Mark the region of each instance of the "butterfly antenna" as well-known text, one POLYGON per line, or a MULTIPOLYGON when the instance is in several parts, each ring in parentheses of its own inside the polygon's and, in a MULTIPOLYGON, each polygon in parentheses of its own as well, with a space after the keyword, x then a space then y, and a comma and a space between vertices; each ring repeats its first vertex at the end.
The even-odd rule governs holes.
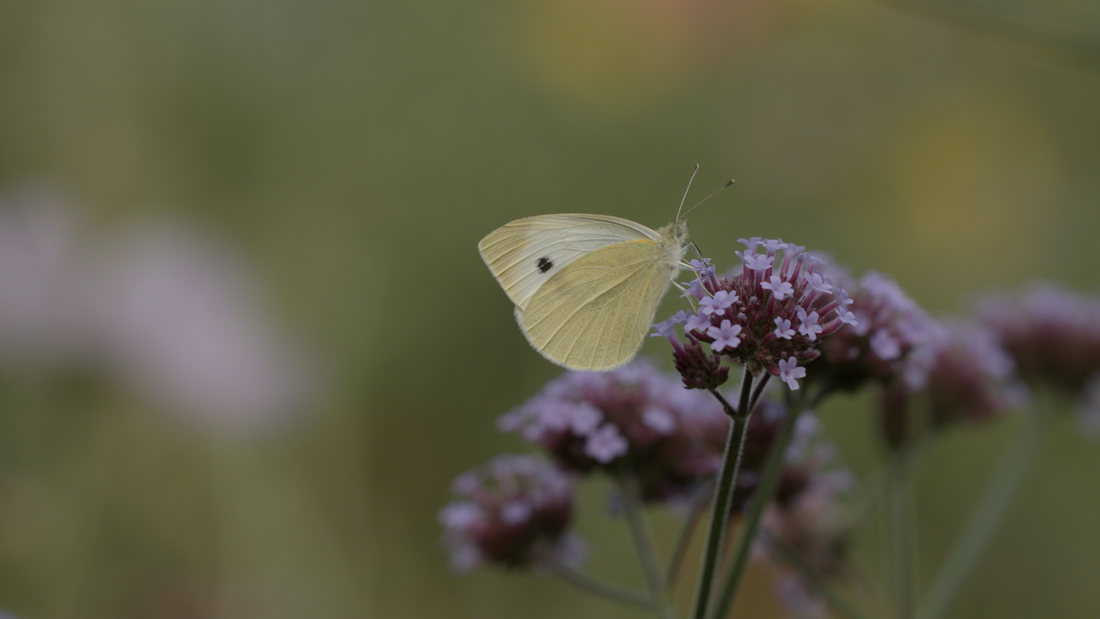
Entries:
POLYGON ((689 191, 693 180, 699 168, 699 164, 696 164, 686 189, 679 208, 677 214, 676 221, 680 221, 681 218, 680 213, 689 191))
POLYGON ((734 184, 735 181, 732 179, 727 183, 692 207, 688 209, 688 211, 683 214, 685 216, 697 207, 718 193, 734 184))

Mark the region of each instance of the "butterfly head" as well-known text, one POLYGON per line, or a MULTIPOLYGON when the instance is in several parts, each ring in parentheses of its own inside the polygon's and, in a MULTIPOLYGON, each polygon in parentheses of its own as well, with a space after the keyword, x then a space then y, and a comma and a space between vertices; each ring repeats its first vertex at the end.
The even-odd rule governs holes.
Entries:
POLYGON ((672 224, 672 237, 677 245, 682 246, 686 245, 688 237, 688 228, 686 219, 679 219, 672 224))
POLYGON ((661 238, 662 256, 662 261, 677 273, 688 243, 688 232, 686 220, 680 219, 663 227, 658 232, 661 238))

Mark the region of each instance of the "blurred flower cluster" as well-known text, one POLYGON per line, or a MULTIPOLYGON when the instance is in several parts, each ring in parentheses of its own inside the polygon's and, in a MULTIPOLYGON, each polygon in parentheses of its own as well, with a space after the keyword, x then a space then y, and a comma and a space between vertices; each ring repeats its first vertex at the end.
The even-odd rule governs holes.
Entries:
POLYGON ((482 564, 493 563, 514 568, 554 560, 569 564, 579 563, 583 558, 583 546, 576 537, 568 533, 573 513, 574 483, 571 477, 558 469, 530 456, 500 456, 481 468, 469 471, 455 480, 452 489, 457 498, 440 512, 439 518, 446 531, 445 540, 451 551, 453 567, 461 572, 482 564))
POLYGON ((651 364, 641 361, 604 373, 571 372, 547 384, 540 393, 520 407, 500 418, 499 427, 503 430, 516 432, 526 440, 542 447, 563 469, 582 474, 598 469, 613 475, 630 475, 640 482, 643 501, 659 501, 686 497, 717 472, 729 421, 719 404, 706 394, 685 390, 676 379, 655 370, 651 364))
POLYGON ((1048 389, 1074 401, 1086 424, 1094 429, 1100 427, 1100 298, 1075 292, 1050 284, 1032 285, 1022 293, 990 295, 978 303, 978 314, 1014 361, 1018 377, 1033 389, 1048 389))
POLYGON ((75 218, 76 210, 61 199, 44 191, 0 196, 0 361, 10 372, 92 372, 128 386, 159 406, 215 429, 236 432, 267 426, 304 406, 313 392, 313 371, 302 352, 282 339, 260 299, 255 279, 239 258, 204 232, 175 222, 139 222, 113 233, 95 234, 75 218))
POLYGON ((852 529, 851 496, 856 489, 854 475, 838 463, 835 446, 821 437, 821 424, 815 416, 802 415, 799 419, 795 437, 789 446, 779 488, 773 502, 768 506, 760 526, 763 534, 758 546, 758 556, 772 564, 777 572, 775 593, 783 605, 798 616, 825 616, 826 604, 788 564, 792 556, 824 578, 831 579, 842 577, 849 571, 848 554, 852 529))

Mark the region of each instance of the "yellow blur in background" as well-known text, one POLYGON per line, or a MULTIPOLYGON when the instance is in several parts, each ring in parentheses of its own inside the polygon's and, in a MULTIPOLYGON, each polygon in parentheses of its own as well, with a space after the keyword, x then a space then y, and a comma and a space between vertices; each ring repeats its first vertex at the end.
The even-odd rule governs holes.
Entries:
MULTIPOLYGON (((1095 293, 1100 275, 1095 238, 1100 222, 1100 10, 1085 0, 951 3, 783 0, 552 0, 443 2, 10 0, 0 4, 0 608, 25 619, 208 619, 644 616, 538 576, 491 571, 451 574, 436 519, 454 476, 498 454, 530 451, 494 423, 559 372, 527 346, 475 246, 481 236, 515 217, 558 212, 596 212, 659 226, 671 220, 694 163, 702 165, 692 196, 701 197, 733 176, 736 185, 691 214, 693 238, 722 269, 732 265, 738 237, 780 237, 831 255, 837 263, 887 272, 932 313, 960 312, 979 291, 1047 278, 1095 293)), ((1055 432, 1014 508, 955 609, 955 617, 1094 617, 1100 614, 1097 469, 1100 447, 1066 423, 1055 432)), ((933 448, 917 483, 920 563, 925 582, 946 551, 1013 420, 989 430, 957 430, 933 448)), ((641 583, 626 532, 606 512, 606 486, 586 487, 579 526, 592 545, 591 571, 628 584, 641 583)), ((869 472, 882 457, 865 400, 836 401, 821 412, 828 433, 858 474, 869 472)), ((765 573, 751 574, 741 608, 755 617, 782 616, 765 573)), ((856 553, 868 591, 882 583, 874 556, 856 553)), ((659 541, 667 547, 676 531, 674 516, 652 514, 659 541)), ((667 368, 666 347, 653 340, 644 349, 667 368)), ((684 309, 671 294, 658 317, 684 309)))

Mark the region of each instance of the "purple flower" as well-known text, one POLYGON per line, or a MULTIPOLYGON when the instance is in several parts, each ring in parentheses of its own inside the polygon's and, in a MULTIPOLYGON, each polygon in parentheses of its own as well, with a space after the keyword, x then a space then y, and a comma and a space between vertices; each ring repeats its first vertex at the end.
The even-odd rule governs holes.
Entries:
POLYGON ((533 508, 525 499, 515 499, 504 504, 500 510, 500 518, 503 523, 507 525, 518 525, 530 519, 533 513, 533 508))
POLYGON ((795 330, 791 328, 791 320, 778 317, 775 319, 776 329, 774 332, 777 337, 789 340, 793 338, 795 334, 795 330))
POLYGON ((833 287, 827 278, 823 277, 820 273, 813 273, 807 278, 807 282, 811 290, 824 293, 829 293, 833 291, 833 287))
POLYGON ((701 299, 708 295, 700 279, 695 279, 690 282, 685 292, 681 294, 681 298, 685 298, 692 297, 696 299, 701 299))
POLYGON ((691 315, 687 320, 685 324, 685 331, 696 331, 696 330, 705 332, 712 324, 709 316, 700 313, 691 315))
POLYGON ((650 337, 656 337, 660 336, 665 337, 673 336, 675 333, 675 325, 682 324, 688 319, 689 315, 686 311, 681 310, 664 321, 652 325, 655 331, 650 337))
POLYGON ((722 312, 735 303, 738 299, 737 294, 723 290, 719 290, 710 297, 705 297, 700 300, 701 307, 699 314, 705 316, 722 312))
POLYGON ((872 352, 884 361, 890 361, 896 359, 901 356, 902 350, 900 342, 887 331, 877 331, 870 337, 869 344, 872 352))
POLYGON ((774 258, 765 254, 753 254, 747 253, 743 254, 736 252, 742 260, 745 268, 749 270, 758 271, 764 270, 771 267, 774 261, 774 258))
POLYGON ((574 494, 573 482, 567 475, 548 465, 528 456, 501 456, 484 466, 462 474, 452 488, 456 498, 439 512, 439 522, 445 528, 444 541, 451 551, 452 567, 462 572, 485 564, 495 564, 511 567, 524 567, 541 563, 554 558, 567 561, 576 556, 572 549, 578 542, 567 533, 572 517, 574 494))
POLYGON ((754 253, 756 248, 760 243, 762 241, 762 237, 752 237, 749 239, 741 238, 737 240, 746 246, 746 253, 754 253))
POLYGON ((666 410, 655 408, 644 411, 642 419, 643 423, 662 434, 669 434, 676 428, 676 420, 674 416, 666 410))
POLYGON ((711 263, 711 258, 703 258, 701 259, 693 259, 689 262, 691 269, 697 273, 701 278, 713 277, 715 273, 715 268, 711 263))
POLYGON ((797 367, 797 360, 794 356, 786 360, 780 360, 778 364, 778 375, 782 381, 786 383, 791 390, 798 390, 799 386, 796 379, 804 377, 807 374, 805 368, 797 367))
POLYGON ((591 436, 597 429, 603 420, 603 413, 598 409, 586 403, 582 402, 576 405, 572 410, 572 414, 569 423, 569 427, 570 431, 579 436, 591 436))
POLYGON ((584 447, 585 454, 602 464, 606 464, 618 457, 628 452, 629 442, 622 436, 614 425, 608 424, 601 427, 593 433, 589 434, 584 447))
POLYGON ((823 332, 823 327, 817 323, 819 318, 817 312, 807 312, 799 306, 797 314, 800 321, 798 329, 799 333, 807 337, 811 341, 815 340, 817 335, 823 332))
POLYGON ((781 300, 793 294, 793 286, 788 282, 782 280, 782 278, 776 275, 772 275, 767 282, 761 283, 761 288, 771 290, 774 296, 777 300, 781 300))
POLYGON ((774 255, 777 251, 786 249, 788 245, 780 239, 766 239, 768 240, 763 240, 761 244, 768 255, 774 255))
POLYGON ((707 332, 707 335, 714 340, 711 344, 712 351, 718 352, 726 348, 735 348, 739 345, 741 340, 738 336, 742 329, 741 325, 734 325, 728 320, 723 320, 720 327, 710 327, 707 332))
POLYGON ((836 310, 839 320, 843 323, 852 326, 858 326, 859 323, 854 313, 850 311, 843 305, 839 305, 836 310))

